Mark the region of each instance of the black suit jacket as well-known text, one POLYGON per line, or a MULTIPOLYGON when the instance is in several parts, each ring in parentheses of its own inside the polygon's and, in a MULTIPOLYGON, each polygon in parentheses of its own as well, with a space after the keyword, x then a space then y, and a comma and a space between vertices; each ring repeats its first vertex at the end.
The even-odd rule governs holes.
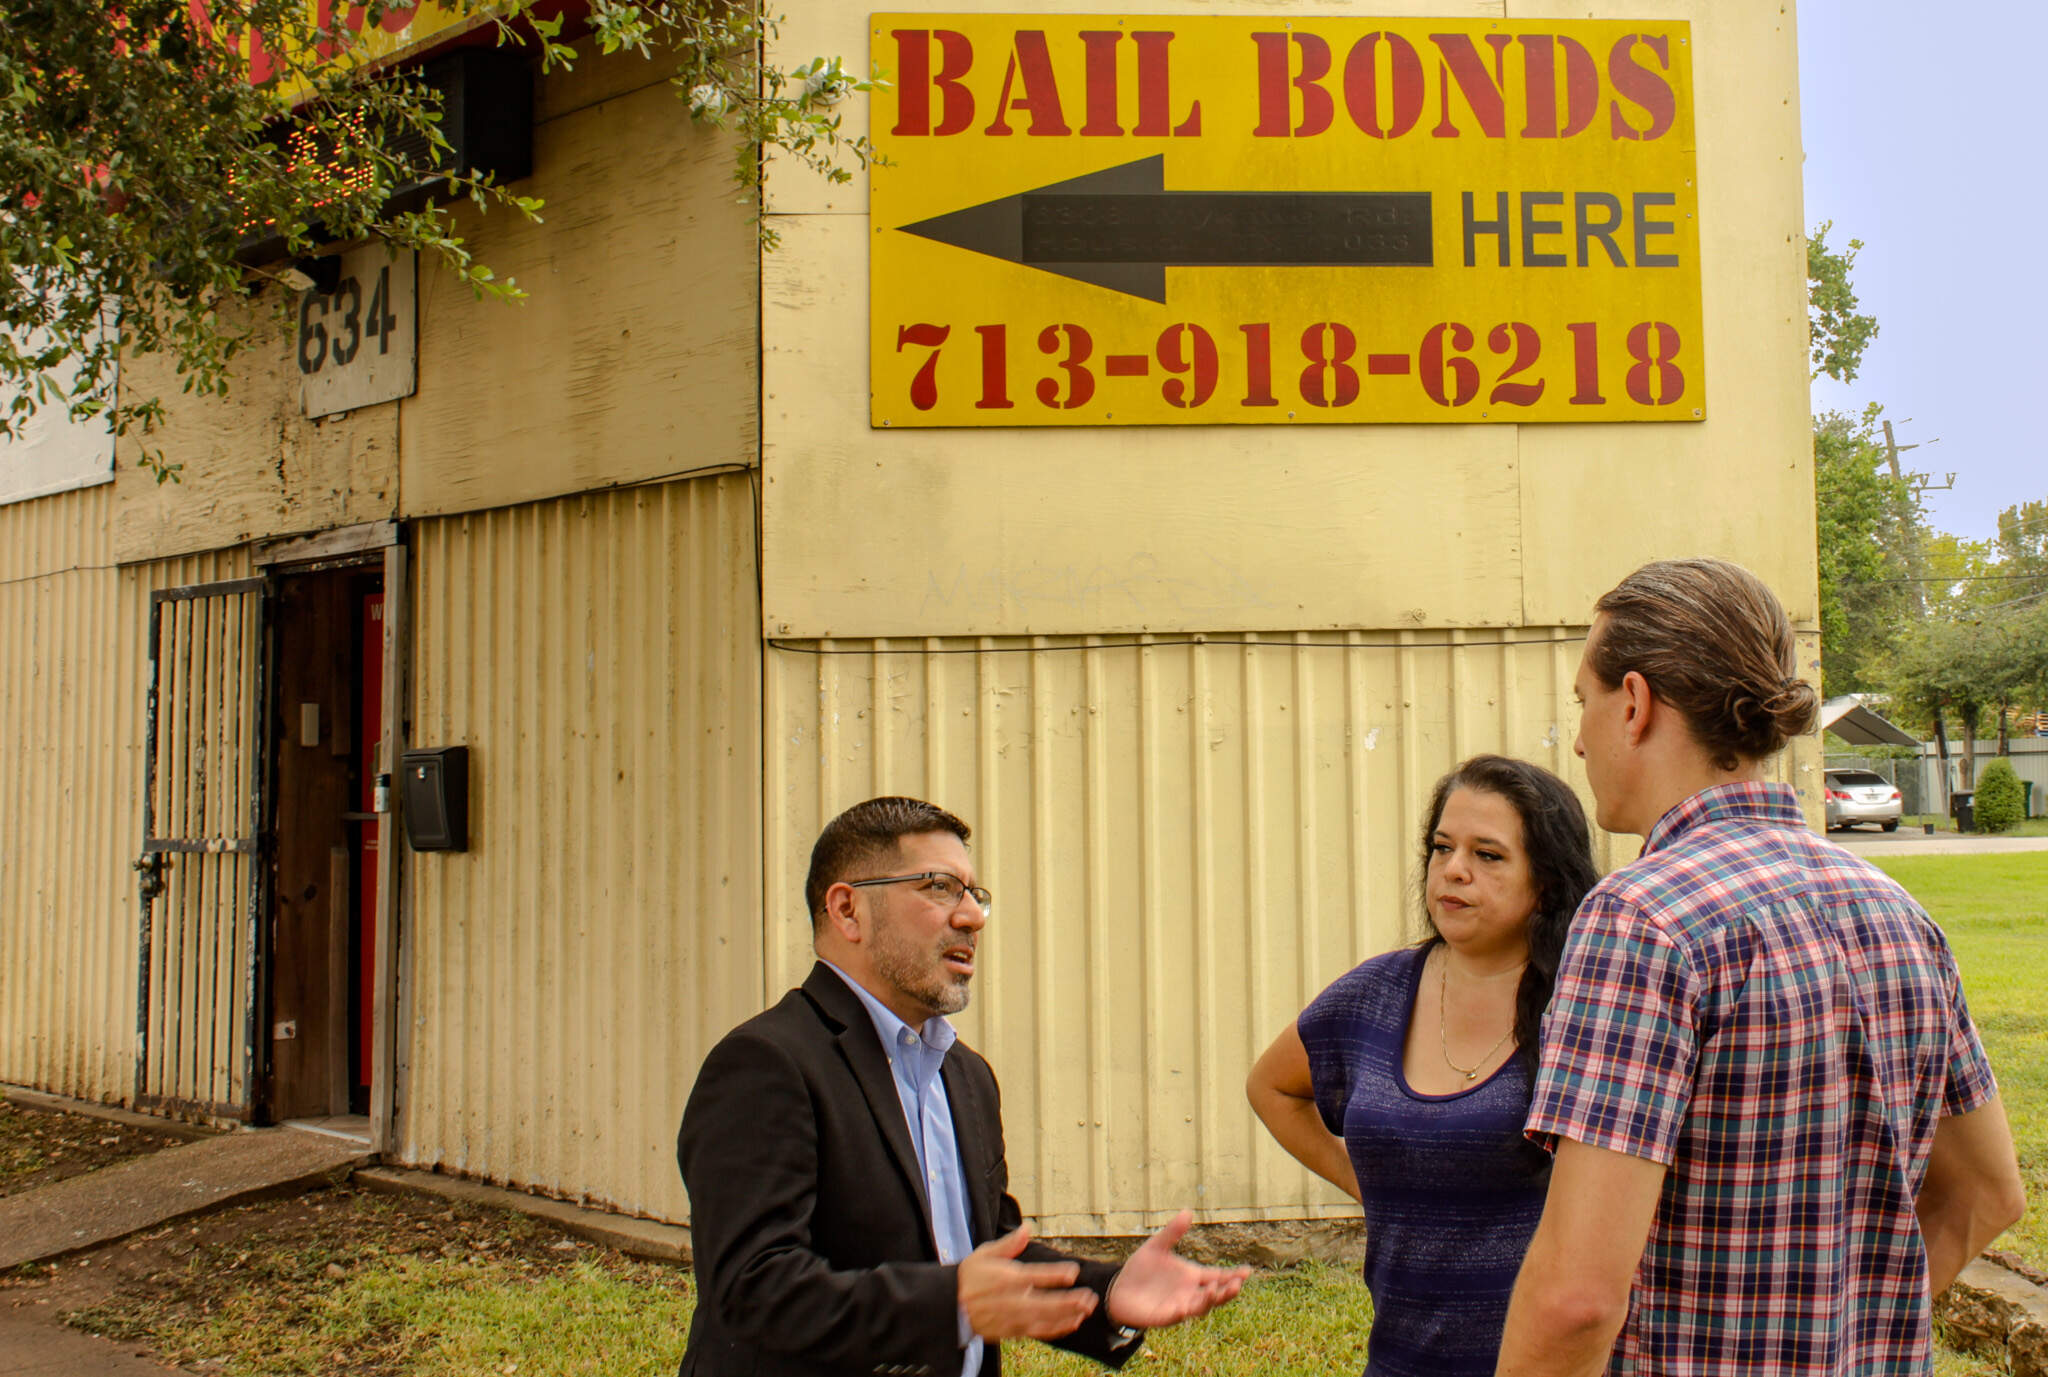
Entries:
MULTIPOLYGON (((865 1006, 838 975, 821 962, 798 990, 728 1034, 710 1053, 691 1093, 678 1136, 679 1163, 692 1205, 692 1242, 698 1294, 681 1377, 957 1377, 962 1361, 955 1266, 940 1264, 916 1155, 884 1049, 865 1006)), ((984 1058, 957 1042, 941 1067, 967 1186, 971 1234, 976 1245, 1018 1226, 1020 1209, 1009 1192, 997 1084, 984 1058)), ((1061 1346, 1119 1367, 1140 1345, 1118 1337, 1107 1319, 1106 1290, 1116 1268, 1083 1260, 1080 1281, 1105 1299, 1061 1346)), ((1026 1261, 1065 1261, 1065 1255, 1033 1242, 1023 1256, 1026 1261)), ((1000 1377, 999 1346, 989 1343, 981 1366, 986 1377, 1000 1377)))

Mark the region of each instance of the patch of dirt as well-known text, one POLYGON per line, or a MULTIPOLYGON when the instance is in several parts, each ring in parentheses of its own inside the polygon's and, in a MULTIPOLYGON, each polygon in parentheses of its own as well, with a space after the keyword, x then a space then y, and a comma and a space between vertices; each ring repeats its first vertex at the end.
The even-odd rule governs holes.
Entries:
POLYGON ((180 1144, 183 1137, 150 1132, 89 1116, 43 1110, 0 1099, 0 1198, 180 1144))
MULTIPOLYGON (((317 1311, 360 1268, 389 1265, 410 1257, 491 1262, 524 1278, 542 1279, 591 1261, 609 1267, 646 1269, 644 1264, 523 1215, 421 1195, 387 1194, 345 1184, 294 1198, 259 1202, 173 1223, 75 1257, 0 1274, 0 1307, 150 1349, 158 1360, 211 1372, 205 1354, 183 1351, 166 1331, 170 1321, 217 1311, 233 1298, 259 1294, 281 1328, 317 1311)), ((372 1338, 352 1353, 332 1355, 321 1371, 363 1377, 401 1370, 394 1358, 405 1337, 397 1332, 372 1338)), ((673 1268, 676 1286, 687 1286, 688 1272, 673 1268)))

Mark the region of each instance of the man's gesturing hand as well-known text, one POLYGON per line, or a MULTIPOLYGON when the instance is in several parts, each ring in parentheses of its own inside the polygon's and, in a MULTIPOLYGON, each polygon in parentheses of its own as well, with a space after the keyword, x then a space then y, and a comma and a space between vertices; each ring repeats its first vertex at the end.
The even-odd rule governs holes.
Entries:
POLYGON ((1094 1309, 1098 1299, 1093 1291, 1075 1286, 1079 1270, 1076 1263, 1023 1263, 1015 1260, 1031 1237, 1028 1224, 1001 1237, 980 1245, 957 1268, 958 1301, 974 1332, 987 1341, 1021 1337, 1044 1339, 1060 1338, 1076 1329, 1094 1309))
POLYGON ((1138 1248, 1120 1270, 1108 1293, 1108 1314, 1112 1322, 1132 1328, 1155 1328, 1200 1316, 1235 1297, 1249 1273, 1249 1267, 1226 1269, 1203 1267, 1182 1258, 1172 1250, 1193 1221, 1191 1211, 1183 1210, 1138 1248))

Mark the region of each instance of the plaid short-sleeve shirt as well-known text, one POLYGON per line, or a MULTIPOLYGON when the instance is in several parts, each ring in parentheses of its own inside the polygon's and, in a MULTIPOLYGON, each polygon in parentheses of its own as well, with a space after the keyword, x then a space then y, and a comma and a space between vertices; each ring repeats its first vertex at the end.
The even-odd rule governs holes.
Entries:
POLYGON ((1664 1163, 1670 1168, 1609 1371, 1621 1375, 1925 1374, 1931 1363, 1926 1263, 1914 1209, 1937 1118, 1982 1106, 1996 1090, 1942 933, 1912 899, 1882 873, 1810 833, 1789 786, 1741 783, 1704 790, 1663 816, 1637 861, 1604 878, 1575 917, 1542 1033, 1541 1060, 1527 1131, 1546 1146, 1559 1137, 1664 1163))

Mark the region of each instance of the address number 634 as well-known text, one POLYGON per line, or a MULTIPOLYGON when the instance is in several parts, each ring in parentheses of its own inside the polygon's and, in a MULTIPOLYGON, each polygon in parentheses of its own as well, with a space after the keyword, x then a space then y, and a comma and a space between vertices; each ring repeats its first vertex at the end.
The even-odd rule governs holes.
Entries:
POLYGON ((296 359, 302 375, 312 376, 329 366, 346 367, 360 355, 369 342, 375 341, 377 354, 388 354, 399 320, 393 306, 389 266, 380 268, 366 298, 362 283, 354 276, 344 277, 329 294, 310 290, 303 295, 299 312, 296 359))

